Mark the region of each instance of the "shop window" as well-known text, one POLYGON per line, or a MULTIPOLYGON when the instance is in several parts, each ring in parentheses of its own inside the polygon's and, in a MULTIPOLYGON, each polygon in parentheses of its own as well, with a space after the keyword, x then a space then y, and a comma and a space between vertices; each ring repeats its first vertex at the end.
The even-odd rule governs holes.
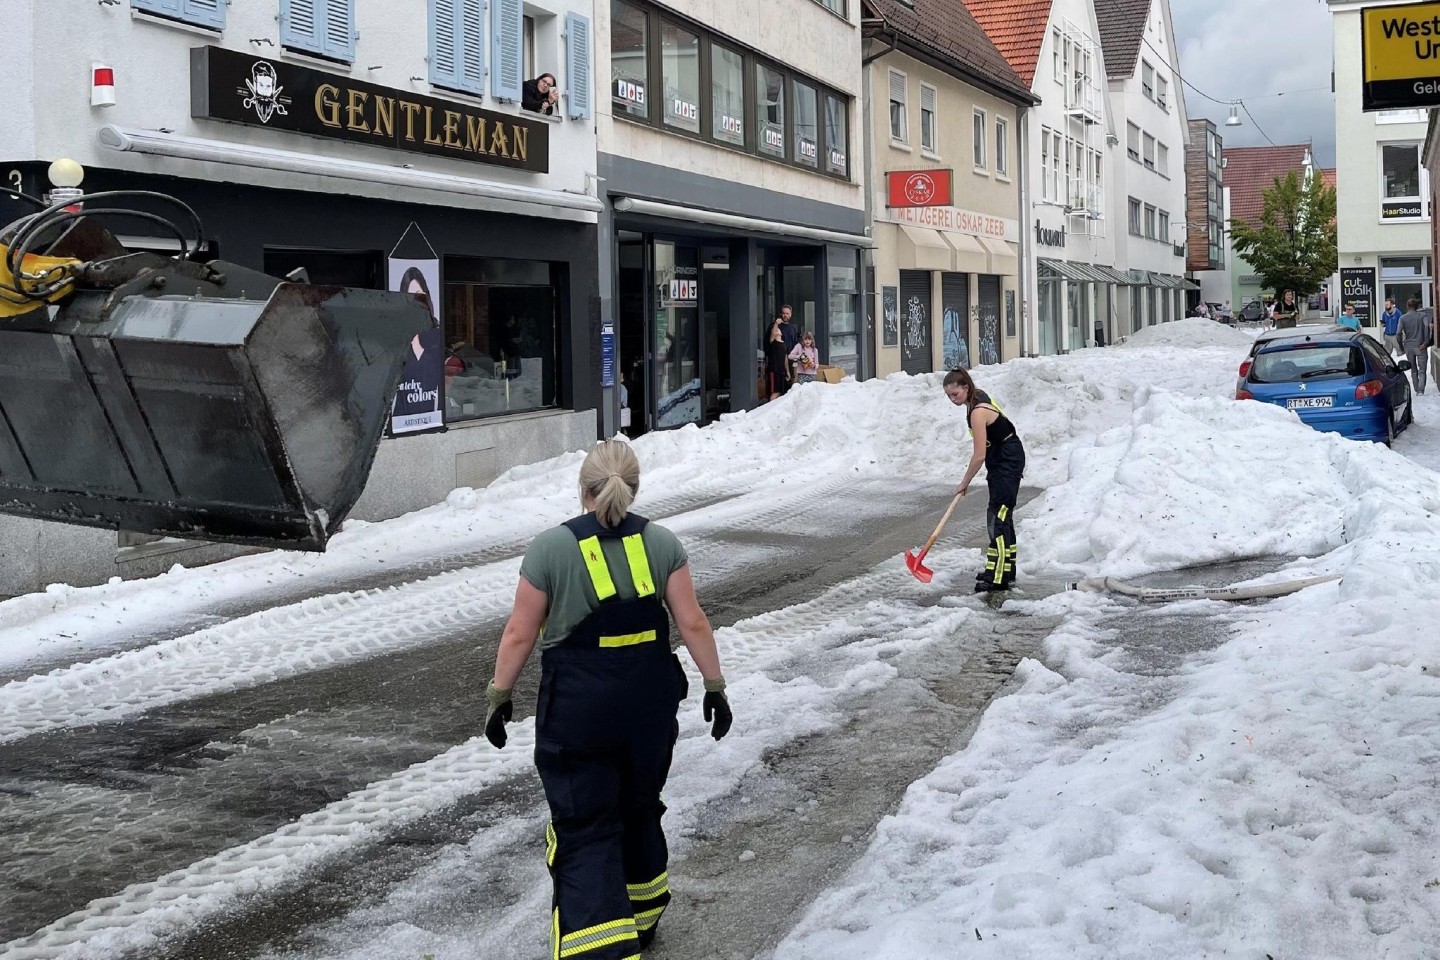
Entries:
POLYGON ((187 23, 220 31, 225 27, 226 0, 130 0, 132 9, 187 23))
POLYGON ((816 167, 818 160, 818 137, 817 94, 815 88, 800 82, 794 82, 792 86, 794 91, 795 160, 805 166, 816 167))
POLYGON ((1420 153, 1421 145, 1417 143, 1393 144, 1381 144, 1381 220, 1418 220, 1428 215, 1423 172, 1420 153))
POLYGON ((715 138, 742 147, 745 143, 744 74, 743 58, 741 54, 712 43, 711 48, 712 92, 712 131, 715 138))
POLYGON ((904 73, 891 69, 889 73, 889 101, 890 135, 892 142, 908 143, 907 103, 907 79, 904 73))
POLYGON ((1140 286, 1131 286, 1131 331, 1140 329, 1144 324, 1142 289, 1140 286))
POLYGON ((664 108, 664 122, 669 126, 692 133, 700 133, 700 105, 699 36, 695 32, 673 23, 662 21, 661 36, 662 58, 662 80, 665 95, 664 108))
POLYGON ((1158 321, 1158 289, 1152 286, 1146 287, 1147 315, 1149 325, 1155 325, 1158 321))
POLYGON ((1008 176, 1008 122, 1006 118, 997 117, 995 121, 995 172, 1001 176, 1008 176))
POLYGON ((451 422, 543 409, 557 405, 559 305, 555 292, 565 288, 565 266, 538 261, 450 257, 445 258, 445 321, 447 356, 459 359, 461 365, 446 365, 446 421, 451 422))
POLYGON ((849 375, 855 375, 858 356, 858 306, 859 302, 857 256, 853 250, 840 250, 831 248, 828 272, 828 345, 827 358, 830 364, 842 367, 849 375))
POLYGON ((355 40, 353 0, 280 0, 280 42, 285 48, 314 54, 348 63, 353 61, 355 40))
POLYGON ((978 170, 985 170, 987 166, 987 153, 986 144, 988 131, 986 114, 984 110, 975 109, 972 114, 973 154, 974 167, 978 170))
POLYGON ((848 176, 848 102, 832 96, 825 96, 825 115, 826 171, 841 176, 848 176))
POLYGON ((485 76, 484 39, 484 0, 430 0, 429 79, 433 85, 478 94, 483 93, 485 76))
POLYGON ((757 114, 759 126, 758 148, 761 153, 779 159, 785 158, 785 112, 784 75, 778 71, 762 64, 757 66, 757 114))
POLYGON ((921 146, 923 151, 929 154, 938 154, 937 117, 937 107, 938 93, 937 88, 921 82, 920 92, 921 146))
POLYGON ((612 0, 611 29, 611 70, 613 78, 612 103, 614 109, 622 114, 640 118, 648 118, 648 17, 644 11, 621 0, 612 0))

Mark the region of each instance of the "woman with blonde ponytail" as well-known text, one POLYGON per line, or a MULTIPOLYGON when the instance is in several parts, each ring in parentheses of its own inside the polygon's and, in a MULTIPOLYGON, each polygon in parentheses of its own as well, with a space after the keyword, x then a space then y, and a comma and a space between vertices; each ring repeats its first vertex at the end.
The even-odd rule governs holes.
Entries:
POLYGON ((586 960, 630 960, 649 944, 670 898, 661 798, 678 732, 676 714, 689 686, 682 665, 670 646, 670 616, 704 681, 703 715, 717 741, 728 733, 732 720, 711 625, 697 600, 685 550, 672 532, 630 511, 639 488, 639 463, 629 444, 610 439, 592 449, 579 470, 579 492, 584 514, 536 537, 522 561, 514 608, 505 629, 487 694, 486 737, 498 748, 505 746, 514 686, 538 638, 543 656, 535 725, 535 758, 553 818, 546 831, 546 859, 552 875, 551 956, 583 954, 586 960))

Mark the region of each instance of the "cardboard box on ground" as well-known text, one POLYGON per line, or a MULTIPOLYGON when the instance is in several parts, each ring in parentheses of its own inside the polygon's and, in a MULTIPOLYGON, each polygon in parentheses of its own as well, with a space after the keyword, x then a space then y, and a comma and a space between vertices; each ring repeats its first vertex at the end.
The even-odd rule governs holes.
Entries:
POLYGON ((837 366, 827 365, 820 365, 817 369, 816 377, 818 381, 834 384, 840 382, 845 375, 843 368, 837 366))

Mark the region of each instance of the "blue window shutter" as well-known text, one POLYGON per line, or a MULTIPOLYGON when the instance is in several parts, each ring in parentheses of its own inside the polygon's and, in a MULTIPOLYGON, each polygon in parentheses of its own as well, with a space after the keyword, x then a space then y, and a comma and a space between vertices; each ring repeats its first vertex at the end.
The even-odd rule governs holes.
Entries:
POLYGON ((283 46, 317 53, 323 51, 323 15, 325 11, 319 5, 324 4, 326 0, 280 0, 281 42, 283 46))
POLYGON ((430 83, 446 87, 458 87, 460 82, 458 66, 459 60, 458 43, 459 39, 456 19, 458 0, 430 0, 430 41, 429 45, 430 83))
POLYGON ((492 0, 492 29, 493 41, 492 94, 500 100, 520 101, 524 77, 520 75, 523 68, 523 0, 492 0))
POLYGON ((568 116, 572 119, 590 118, 592 97, 591 68, 591 43, 589 18, 577 13, 568 13, 566 20, 566 36, 568 99, 568 116))
POLYGON ((459 0, 460 10, 458 25, 458 61, 459 85, 462 89, 479 94, 483 94, 485 77, 484 28, 484 0, 459 0))
POLYGON ((353 0, 320 0, 325 9, 324 28, 321 38, 323 42, 321 52, 327 56, 348 62, 353 62, 355 55, 355 43, 357 36, 355 29, 354 4, 353 0))
POLYGON ((181 15, 181 0, 131 0, 131 7, 134 9, 179 19, 181 15))
POLYGON ((187 22, 223 31, 225 24, 225 9, 229 0, 180 0, 180 17, 187 22))

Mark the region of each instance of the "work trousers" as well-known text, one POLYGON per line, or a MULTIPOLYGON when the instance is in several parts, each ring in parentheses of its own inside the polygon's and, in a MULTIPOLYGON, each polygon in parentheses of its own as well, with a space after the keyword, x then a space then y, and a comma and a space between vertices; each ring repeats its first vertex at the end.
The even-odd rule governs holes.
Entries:
POLYGON ((1025 464, 1024 447, 1016 436, 989 447, 986 460, 989 501, 987 512, 988 543, 985 569, 977 578, 998 585, 1009 585, 1015 581, 1018 555, 1013 517, 1025 464))
POLYGON ((639 956, 670 900, 667 869, 668 851, 660 820, 665 810, 661 797, 678 733, 677 710, 688 686, 682 667, 667 645, 652 641, 625 650, 561 646, 545 651, 536 720, 536 763, 551 812, 546 855, 554 890, 551 923, 551 960, 628 960, 639 956))
POLYGON ((1424 346, 1412 345, 1405 345, 1405 358, 1411 362, 1411 375, 1414 392, 1418 394, 1424 394, 1426 387, 1426 369, 1428 358, 1428 351, 1424 346))

